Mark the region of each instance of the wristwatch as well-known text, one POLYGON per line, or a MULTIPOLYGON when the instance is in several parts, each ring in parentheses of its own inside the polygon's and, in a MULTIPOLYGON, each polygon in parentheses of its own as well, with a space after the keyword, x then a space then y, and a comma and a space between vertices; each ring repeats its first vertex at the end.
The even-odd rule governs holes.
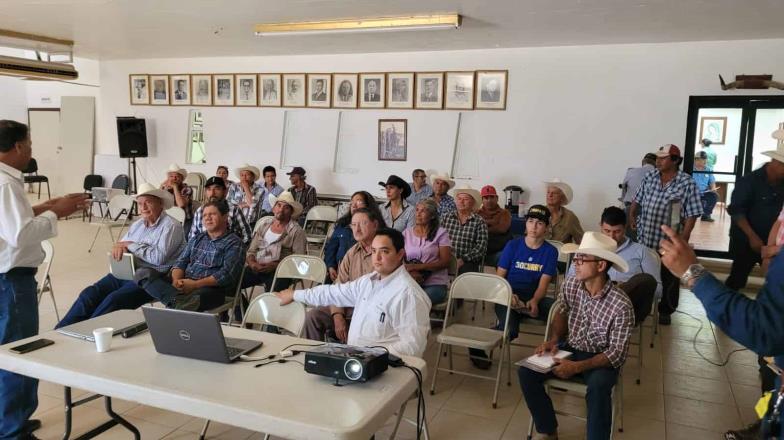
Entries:
POLYGON ((690 289, 697 280, 704 275, 708 271, 700 264, 691 264, 687 269, 681 277, 680 280, 681 285, 690 289))

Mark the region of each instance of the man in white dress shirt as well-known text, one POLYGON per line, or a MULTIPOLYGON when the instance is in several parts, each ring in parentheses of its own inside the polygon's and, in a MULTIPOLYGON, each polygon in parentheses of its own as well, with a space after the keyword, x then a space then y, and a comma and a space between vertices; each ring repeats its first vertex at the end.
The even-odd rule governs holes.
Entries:
MULTIPOLYGON (((38 333, 37 287, 35 273, 45 257, 40 243, 57 235, 57 217, 65 217, 84 207, 86 195, 78 194, 52 199, 33 207, 27 199, 24 191, 22 170, 26 169, 32 155, 32 145, 29 129, 25 124, 8 120, 0 120, 0 288, 0 345, 30 337, 38 333)), ((41 426, 39 420, 28 420, 37 408, 37 380, 0 369, 0 439, 36 439, 32 432, 41 426)))
POLYGON ((341 307, 355 307, 347 340, 348 345, 363 346, 385 346, 392 354, 422 357, 426 347, 428 333, 430 329, 429 315, 431 303, 424 291, 408 273, 403 265, 405 254, 403 233, 389 228, 378 229, 371 246, 372 262, 375 271, 349 283, 318 286, 312 289, 298 290, 288 289, 277 293, 283 306, 295 300, 317 306, 335 305, 341 307))

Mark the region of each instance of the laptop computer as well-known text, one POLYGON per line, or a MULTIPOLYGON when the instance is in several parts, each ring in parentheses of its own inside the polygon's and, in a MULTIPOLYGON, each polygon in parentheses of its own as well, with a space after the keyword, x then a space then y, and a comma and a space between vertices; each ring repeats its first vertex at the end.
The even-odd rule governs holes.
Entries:
POLYGON ((229 363, 238 359, 242 355, 254 350, 262 345, 261 341, 233 338, 224 338, 218 315, 213 314, 144 306, 142 309, 157 353, 215 362, 229 363))
POLYGON ((114 328, 113 335, 117 335, 144 322, 145 319, 142 313, 138 310, 118 310, 114 312, 57 329, 56 331, 62 334, 90 341, 94 341, 93 330, 99 328, 106 327, 110 327, 114 328))
POLYGON ((135 272, 135 262, 134 255, 130 253, 124 253, 121 260, 117 260, 113 257, 111 252, 107 253, 109 264, 109 269, 111 274, 115 277, 121 280, 126 280, 133 281, 135 272))

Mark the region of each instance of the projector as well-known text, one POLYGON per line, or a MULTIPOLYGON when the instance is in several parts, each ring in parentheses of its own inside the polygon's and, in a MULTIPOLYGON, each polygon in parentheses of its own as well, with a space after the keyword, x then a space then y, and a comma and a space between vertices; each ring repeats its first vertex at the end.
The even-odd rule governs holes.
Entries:
POLYGON ((350 346, 342 344, 329 343, 310 350, 306 352, 304 367, 306 372, 335 379, 335 385, 340 385, 340 381, 365 382, 387 370, 389 354, 385 349, 350 346))

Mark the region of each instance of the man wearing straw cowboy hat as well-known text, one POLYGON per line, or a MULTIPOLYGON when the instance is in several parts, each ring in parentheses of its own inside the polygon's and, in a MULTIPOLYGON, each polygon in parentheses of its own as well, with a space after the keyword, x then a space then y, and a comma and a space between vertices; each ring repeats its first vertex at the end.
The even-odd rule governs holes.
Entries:
POLYGON ((449 175, 445 173, 442 174, 438 173, 430 176, 430 180, 433 186, 433 198, 437 204, 439 217, 444 217, 447 213, 457 209, 454 198, 446 193, 455 186, 455 181, 449 177, 449 175))
POLYGON ((478 271, 486 252, 488 239, 487 225, 482 218, 476 212, 481 204, 481 196, 477 190, 470 188, 462 188, 454 190, 457 210, 446 213, 441 219, 441 225, 447 230, 457 262, 459 274, 478 271))
POLYGON ((628 270, 627 262, 615 252, 617 245, 613 239, 596 232, 586 232, 580 245, 568 244, 563 246, 562 252, 574 254, 575 276, 566 279, 559 297, 560 309, 553 314, 551 326, 551 338, 536 349, 536 354, 553 353, 560 349, 572 352, 571 358, 558 361, 551 373, 545 374, 521 367, 518 371, 521 388, 538 434, 537 439, 557 439, 557 421, 551 399, 545 391, 544 381, 553 376, 566 379, 580 374, 587 387, 587 440, 610 439, 612 419, 612 390, 618 378, 618 373, 627 356, 629 338, 634 325, 634 315, 632 303, 624 292, 611 281, 608 275, 610 267, 622 273, 628 270))
POLYGON ((583 229, 577 216, 570 210, 564 207, 573 200, 573 191, 570 185, 556 178, 544 182, 546 189, 546 204, 551 214, 551 218, 550 227, 545 238, 566 243, 580 243, 583 233, 583 229))
POLYGON ((249 225, 253 226, 258 218, 262 197, 264 193, 264 188, 256 183, 260 176, 259 168, 246 163, 235 170, 235 174, 240 177, 239 181, 232 184, 229 188, 226 200, 231 204, 240 207, 249 225))
POLYGON ((167 175, 167 179, 161 184, 160 188, 169 192, 174 198, 174 204, 185 211, 185 220, 183 224, 184 230, 188 231, 192 223, 193 217, 192 201, 193 191, 184 181, 188 173, 184 168, 180 168, 179 165, 172 163, 166 171, 167 175))

